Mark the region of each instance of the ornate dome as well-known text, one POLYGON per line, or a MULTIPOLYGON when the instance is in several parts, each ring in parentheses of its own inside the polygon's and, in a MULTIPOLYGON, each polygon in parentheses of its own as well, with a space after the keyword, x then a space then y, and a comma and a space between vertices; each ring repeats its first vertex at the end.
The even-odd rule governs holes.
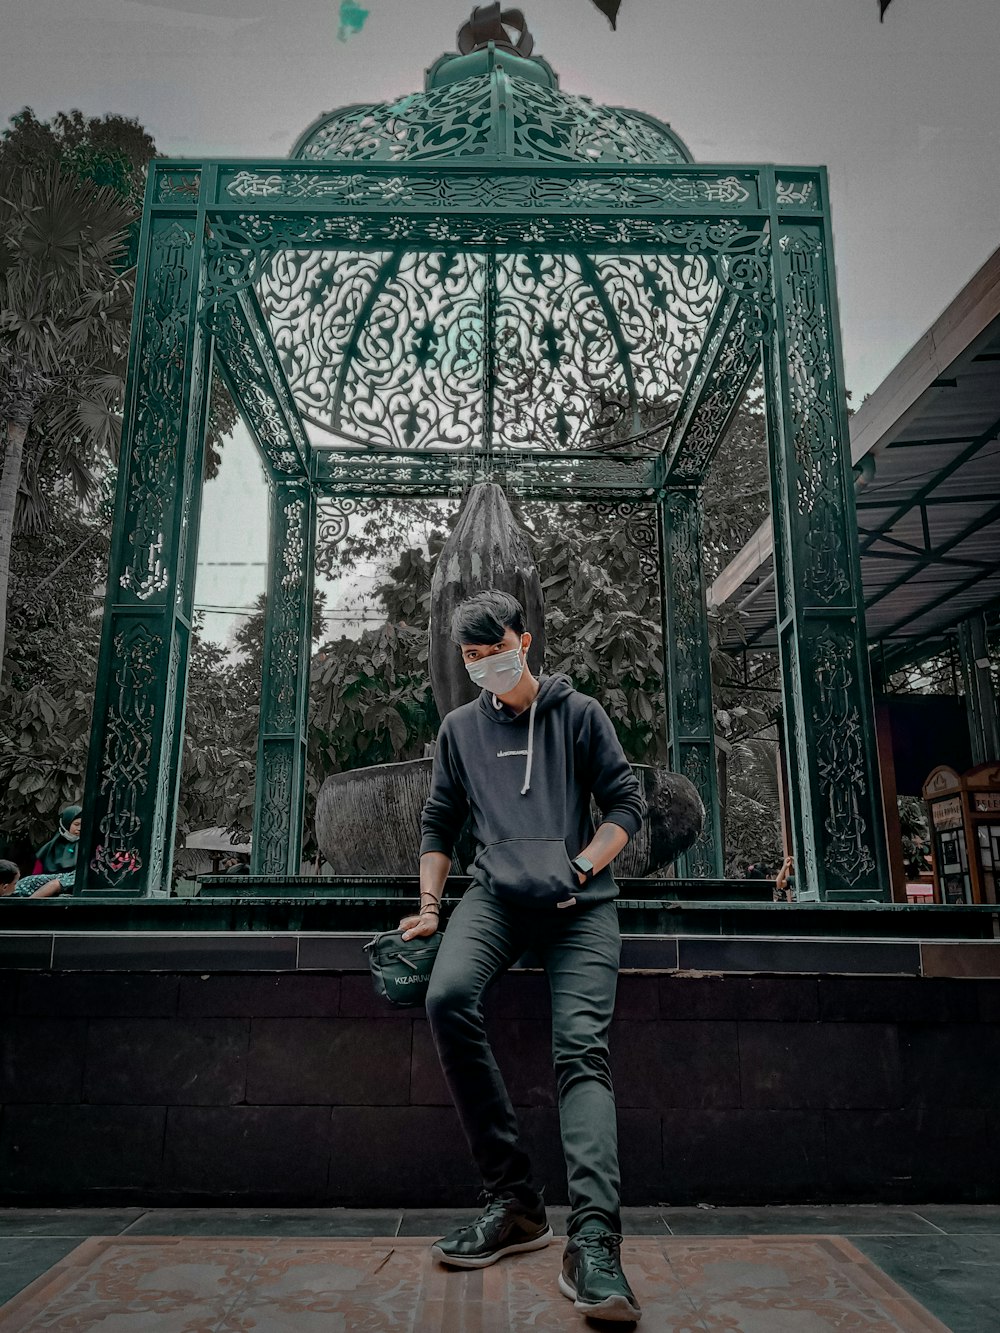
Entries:
MULTIPOLYGON (((720 291, 711 258, 702 255, 588 253, 587 246, 568 242, 553 252, 444 247, 431 253, 391 246, 280 252, 260 278, 257 292, 303 419, 345 444, 385 450, 594 449, 643 439, 651 419, 669 418, 699 350, 720 291)), ((305 132, 292 152, 297 160, 385 163, 453 163, 490 168, 512 164, 678 166, 692 161, 687 149, 666 125, 635 111, 610 108, 559 91, 557 78, 545 60, 531 57, 531 39, 519 12, 493 5, 479 8, 459 34, 460 54, 442 56, 428 73, 425 90, 389 103, 349 107, 326 114, 305 132)))
POLYGON ((641 112, 597 105, 588 98, 560 92, 556 75, 544 59, 522 57, 492 41, 467 55, 444 55, 427 73, 425 92, 409 94, 391 103, 349 106, 325 114, 310 126, 292 148, 293 159, 429 162, 445 160, 571 162, 678 165, 693 161, 687 148, 668 126, 641 112))

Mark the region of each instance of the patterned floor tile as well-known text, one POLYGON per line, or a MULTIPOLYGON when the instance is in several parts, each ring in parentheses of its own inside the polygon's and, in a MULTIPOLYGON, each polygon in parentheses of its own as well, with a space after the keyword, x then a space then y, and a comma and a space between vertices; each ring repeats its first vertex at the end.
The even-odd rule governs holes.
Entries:
POLYGON ((15 1236, 48 1236, 85 1238, 95 1234, 107 1235, 118 1234, 142 1217, 144 1210, 138 1207, 119 1209, 71 1209, 0 1208, 0 1237, 15 1236))
POLYGON ((660 1209, 661 1217, 674 1235, 729 1235, 733 1236, 789 1234, 860 1235, 874 1234, 897 1235, 937 1234, 937 1229, 926 1210, 870 1205, 836 1206, 806 1206, 782 1205, 766 1207, 673 1207, 660 1209))
MULTIPOLYGON (((89 1239, 0 1309, 0 1333, 290 1333, 580 1333, 582 1319, 555 1286, 562 1244, 510 1259, 478 1272, 451 1272, 433 1262, 425 1239, 393 1237, 364 1239, 152 1237, 128 1236, 89 1239)), ((948 1333, 947 1329, 849 1242, 833 1236, 775 1236, 767 1237, 634 1237, 626 1241, 624 1257, 650 1333, 828 1333, 849 1328, 867 1333, 948 1333)))

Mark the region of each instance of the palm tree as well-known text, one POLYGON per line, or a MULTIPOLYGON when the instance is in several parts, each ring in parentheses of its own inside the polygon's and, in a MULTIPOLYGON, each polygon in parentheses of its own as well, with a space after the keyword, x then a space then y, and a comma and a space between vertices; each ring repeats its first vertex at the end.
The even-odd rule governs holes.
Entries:
POLYGON ((38 172, 5 163, 0 171, 0 440, 3 446, 3 467, 0 476, 0 671, 3 664, 11 543, 28 429, 42 410, 62 439, 75 441, 75 466, 83 467, 116 446, 119 422, 116 412, 123 388, 121 371, 127 354, 134 273, 119 266, 132 214, 120 195, 53 164, 38 172))

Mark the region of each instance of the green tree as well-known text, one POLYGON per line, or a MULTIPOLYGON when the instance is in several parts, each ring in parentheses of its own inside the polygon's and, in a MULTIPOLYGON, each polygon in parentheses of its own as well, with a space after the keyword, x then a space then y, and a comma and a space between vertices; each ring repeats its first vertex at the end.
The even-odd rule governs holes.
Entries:
POLYGON ((121 254, 129 213, 114 190, 76 179, 56 165, 37 172, 12 170, 0 160, 0 430, 3 436, 3 467, 0 476, 0 669, 3 662, 11 547, 26 435, 43 400, 65 421, 82 447, 80 462, 85 469, 97 452, 110 444, 109 429, 117 385, 109 386, 113 362, 124 355, 128 339, 131 287, 116 266, 121 254))
POLYGON ((49 523, 35 532, 22 533, 12 551, 10 575, 10 608, 7 662, 0 688, 0 834, 25 836, 35 847, 52 835, 58 810, 68 802, 82 798, 100 634, 101 601, 99 590, 108 555, 109 512, 105 506, 82 507, 69 484, 54 469, 42 478, 49 492, 49 523))

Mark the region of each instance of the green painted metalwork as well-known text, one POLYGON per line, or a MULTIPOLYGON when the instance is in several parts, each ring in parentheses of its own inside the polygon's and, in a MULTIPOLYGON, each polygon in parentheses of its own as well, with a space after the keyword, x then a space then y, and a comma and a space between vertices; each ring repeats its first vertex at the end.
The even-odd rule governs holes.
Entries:
POLYGON ((888 879, 858 552, 829 222, 826 216, 807 221, 785 216, 779 182, 772 218, 775 328, 764 364, 771 456, 772 513, 789 790, 799 896, 806 899, 886 898, 888 879))
POLYGON ((308 697, 316 524, 315 491, 304 481, 279 480, 271 484, 269 582, 266 605, 261 697, 251 870, 256 875, 297 874, 300 870, 308 711, 308 697))
POLYGON ((669 767, 689 778, 698 790, 706 810, 705 829, 696 844, 678 860, 677 873, 688 876, 719 878, 723 873, 724 856, 718 792, 710 652, 701 551, 701 506, 695 487, 669 490, 659 503, 660 563, 662 571, 664 675, 668 723, 669 767))
POLYGON ((390 497, 457 496, 479 481, 497 481, 511 494, 533 499, 564 500, 568 499, 625 500, 652 496, 662 477, 662 464, 658 455, 635 456, 497 451, 491 452, 455 451, 372 454, 314 450, 313 479, 323 493, 346 497, 390 497))
POLYGON ((328 534, 345 531, 353 506, 392 497, 454 495, 487 478, 524 497, 589 503, 623 513, 649 576, 656 577, 655 532, 662 541, 671 744, 676 764, 695 778, 709 808, 709 833, 688 867, 717 875, 721 857, 696 488, 762 354, 766 369, 785 694, 799 883, 814 898, 887 894, 861 611, 824 173, 816 169, 696 165, 671 129, 640 113, 600 107, 561 93, 549 65, 491 46, 436 63, 424 93, 382 106, 335 111, 309 129, 294 160, 152 163, 144 220, 117 509, 81 852, 84 891, 158 892, 169 876, 211 350, 249 425, 272 484, 271 551, 253 858, 262 876, 297 866, 301 818, 309 614, 316 515, 328 534))
POLYGON ((140 241, 137 290, 111 564, 106 600, 79 858, 82 892, 112 890, 125 896, 163 892, 169 881, 184 705, 210 364, 208 339, 199 318, 204 278, 204 214, 189 208, 185 215, 147 216, 140 241))
POLYGON ((308 476, 312 450, 268 328, 254 293, 246 288, 230 300, 210 310, 207 321, 214 335, 218 367, 234 401, 238 406, 272 477, 308 476))
POLYGON ((731 292, 719 303, 664 445, 668 482, 690 483, 704 476, 734 416, 744 399, 748 386, 760 364, 767 328, 767 313, 761 305, 731 292))
POLYGON ((958 641, 973 760, 974 765, 1000 762, 1000 718, 987 638, 985 614, 979 613, 960 622, 958 629, 958 641))

